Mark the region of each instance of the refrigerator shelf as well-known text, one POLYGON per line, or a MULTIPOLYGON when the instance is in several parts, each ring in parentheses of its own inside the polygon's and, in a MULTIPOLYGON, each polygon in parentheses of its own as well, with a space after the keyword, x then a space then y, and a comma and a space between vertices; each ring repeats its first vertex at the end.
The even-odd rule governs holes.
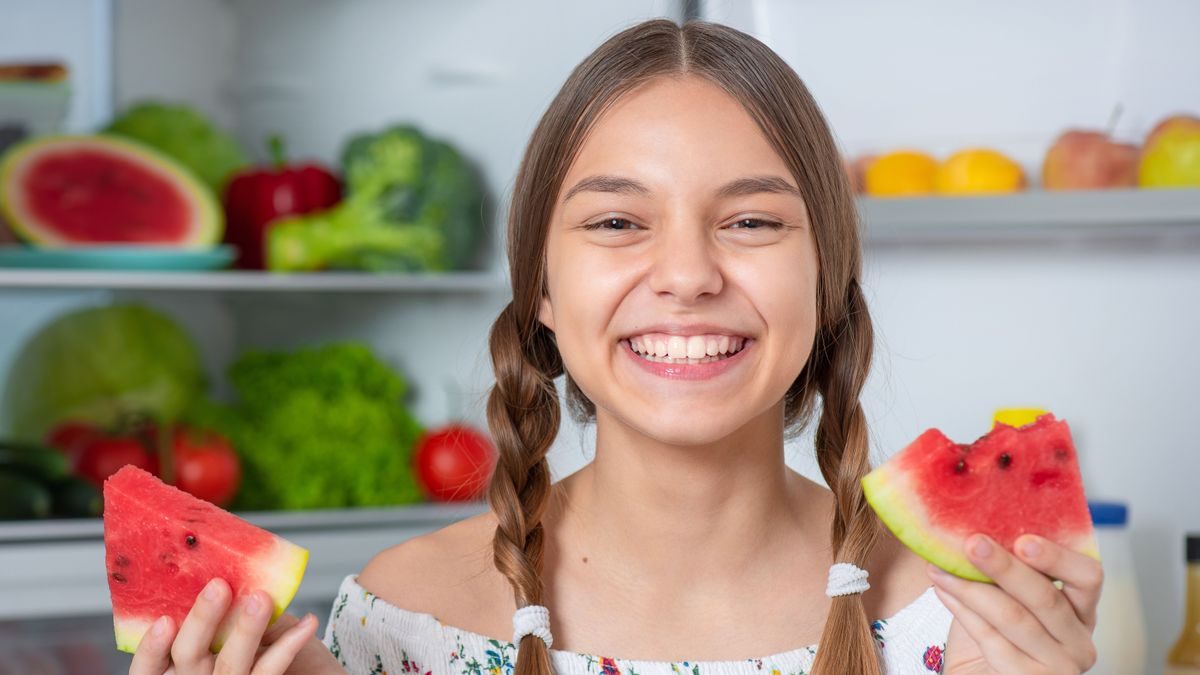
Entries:
POLYGON ((77 269, 52 269, 0 268, 0 289, 131 289, 173 291, 264 292, 334 292, 485 293, 510 288, 507 279, 492 272, 463 272, 398 274, 339 272, 279 274, 254 271, 224 271, 190 272, 77 269))
MULTIPOLYGON (((0 620, 104 615, 112 613, 104 564, 103 524, 99 518, 91 519, 0 522, 0 568, 6 571, 0 578, 0 620)), ((419 504, 399 507, 277 512, 238 513, 246 520, 271 531, 310 551, 308 566, 294 603, 330 602, 344 576, 358 571, 378 552, 407 539, 442 528, 457 521, 487 511, 486 502, 444 504, 419 504)))
POLYGON ((864 243, 869 246, 1007 241, 1075 242, 1125 240, 1145 242, 1171 242, 1184 238, 1200 241, 1200 189, 1123 189, 1113 190, 1055 192, 1036 190, 1001 196, 885 198, 858 197, 858 207, 864 230, 864 243))

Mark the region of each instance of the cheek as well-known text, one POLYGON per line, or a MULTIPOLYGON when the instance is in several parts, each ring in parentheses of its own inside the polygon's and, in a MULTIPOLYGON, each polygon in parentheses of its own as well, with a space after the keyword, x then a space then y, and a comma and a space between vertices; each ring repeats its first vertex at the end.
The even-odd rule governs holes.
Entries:
POLYGON ((551 302, 553 306, 556 340, 564 365, 582 389, 591 378, 590 371, 609 368, 607 359, 617 351, 612 322, 620 303, 628 294, 629 286, 624 277, 607 267, 600 268, 585 256, 578 256, 575 260, 563 266, 560 271, 551 281, 551 302))
POLYGON ((798 274, 793 263, 791 271, 778 270, 774 273, 765 273, 762 269, 756 270, 747 287, 747 293, 760 313, 774 343, 775 357, 780 360, 779 367, 782 371, 799 371, 808 359, 816 332, 817 317, 816 296, 816 275, 806 272, 798 274))

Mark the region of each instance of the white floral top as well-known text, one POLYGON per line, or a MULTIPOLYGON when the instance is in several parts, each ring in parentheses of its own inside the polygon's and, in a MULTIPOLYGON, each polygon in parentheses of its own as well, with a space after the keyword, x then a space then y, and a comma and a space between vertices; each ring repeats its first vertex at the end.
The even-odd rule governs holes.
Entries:
MULTIPOLYGON (((342 580, 322 641, 351 675, 513 675, 517 649, 513 643, 442 624, 434 615, 404 610, 372 594, 357 583, 354 573, 342 580)), ((550 649, 555 675, 808 675, 817 647, 808 646, 777 654, 734 661, 681 661, 675 662, 634 660, 550 649)), ((952 617, 931 588, 890 618, 875 620, 872 627, 889 675, 925 675, 942 672, 942 657, 952 617)))

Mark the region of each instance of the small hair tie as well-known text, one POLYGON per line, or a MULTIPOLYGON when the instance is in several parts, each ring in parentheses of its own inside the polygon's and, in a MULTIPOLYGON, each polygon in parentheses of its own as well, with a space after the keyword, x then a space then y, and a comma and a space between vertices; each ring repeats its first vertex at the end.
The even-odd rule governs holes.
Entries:
POLYGON ((830 568, 826 593, 830 597, 860 593, 869 589, 871 585, 867 582, 868 572, 850 563, 834 563, 830 568))
POLYGON ((552 635, 550 631, 549 616, 549 611, 547 607, 540 605, 527 605, 516 610, 513 617, 514 632, 513 643, 517 646, 525 635, 534 635, 542 639, 546 644, 548 650, 552 644, 552 635))

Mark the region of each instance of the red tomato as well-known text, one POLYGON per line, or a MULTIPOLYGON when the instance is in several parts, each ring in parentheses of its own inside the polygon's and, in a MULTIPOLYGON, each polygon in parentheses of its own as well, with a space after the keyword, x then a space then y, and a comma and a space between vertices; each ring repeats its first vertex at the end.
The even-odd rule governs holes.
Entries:
POLYGON ((177 427, 174 434, 175 487, 219 506, 224 506, 231 502, 240 484, 241 473, 240 462, 232 446, 227 439, 216 432, 177 427))
POLYGON ((74 472, 101 488, 105 479, 127 464, 133 464, 145 470, 154 472, 157 464, 152 456, 138 439, 131 437, 107 435, 96 435, 83 443, 74 464, 74 472))
POLYGON ((85 442, 100 433, 99 429, 89 422, 68 420, 58 424, 49 431, 44 440, 45 444, 65 454, 73 465, 85 442))
POLYGON ((472 501, 483 496, 495 467, 497 459, 497 453, 489 438, 480 432, 464 424, 452 424, 433 430, 427 430, 417 441, 413 459, 419 485, 431 501, 472 501))

